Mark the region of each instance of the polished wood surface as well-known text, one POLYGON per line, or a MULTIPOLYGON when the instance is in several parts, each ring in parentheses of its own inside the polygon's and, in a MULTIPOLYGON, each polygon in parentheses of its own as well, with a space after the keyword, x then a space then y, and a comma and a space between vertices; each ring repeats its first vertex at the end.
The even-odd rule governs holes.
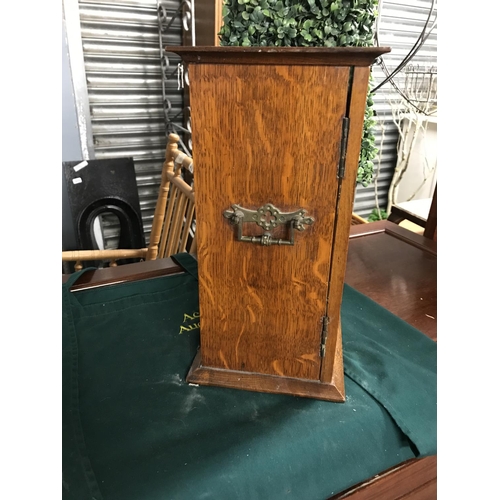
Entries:
POLYGON ((379 221, 363 225, 351 226, 347 270, 345 278, 346 283, 372 299, 433 339, 437 340, 437 295, 436 291, 437 269, 437 243, 400 227, 390 221, 379 221))
MULTIPOLYGON (((146 261, 114 267, 89 270, 82 274, 72 286, 71 291, 79 291, 127 282, 138 281, 184 272, 185 271, 170 258, 164 258, 151 261, 146 261)), ((62 274, 62 284, 67 282, 71 275, 69 274, 62 274)))
POLYGON ((325 355, 322 363, 320 380, 325 383, 343 384, 343 364, 341 338, 341 326, 340 309, 347 257, 349 232, 351 225, 353 204, 364 118, 369 74, 369 69, 364 67, 353 67, 351 91, 346 107, 345 114, 350 119, 349 132, 345 160, 345 177, 338 179, 338 188, 335 213, 334 234, 331 252, 331 258, 326 315, 329 319, 329 332, 326 340, 325 355))
POLYGON ((378 56, 391 51, 390 47, 370 47, 366 48, 356 47, 338 47, 332 48, 324 47, 240 47, 226 46, 222 47, 204 46, 191 47, 187 46, 166 46, 165 51, 179 54, 187 64, 246 64, 299 65, 316 66, 327 65, 348 67, 352 65, 369 67, 378 56))
MULTIPOLYGON (((346 282, 415 327, 433 339, 437 338, 436 320, 437 316, 436 255, 436 243, 387 221, 351 226, 346 274, 346 282)), ((331 499, 368 500, 394 500, 405 499, 436 500, 437 461, 435 456, 406 462, 380 474, 336 495, 331 499)), ((170 259, 158 260, 87 272, 72 286, 73 291, 136 279, 141 279, 179 272, 180 268, 170 259)), ((62 282, 68 279, 65 275, 62 282)))
MULTIPOLYGON (((336 169, 339 159, 342 117, 345 112, 350 68, 293 66, 285 67, 234 65, 201 65, 190 67, 193 137, 193 156, 197 165, 204 165, 196 172, 196 194, 200 297, 202 365, 215 368, 318 380, 320 375, 320 338, 328 286, 338 184, 336 169), (302 232, 295 231, 295 246, 266 246, 237 241, 234 226, 221 214, 235 204, 254 210, 269 202, 286 213, 304 208, 315 221, 302 232), (325 93, 325 82, 331 82, 329 91, 325 93), (248 81, 262 82, 258 85, 248 85, 248 81), (272 90, 275 86, 281 89, 279 93, 272 90)), ((244 234, 259 235, 264 231, 255 224, 244 224, 244 234)), ((287 239, 288 233, 286 226, 280 226, 273 231, 273 237, 287 239)))
POLYGON ((329 500, 341 500, 345 499, 354 500, 433 500, 437 499, 437 457, 433 456, 422 459, 409 461, 381 474, 369 481, 367 481, 334 496, 329 500))
MULTIPOLYGON (((205 385, 214 385, 222 387, 247 390, 268 393, 283 393, 329 401, 345 401, 345 393, 343 383, 336 386, 331 384, 324 384, 317 380, 305 380, 292 377, 285 377, 281 375, 274 375, 254 373, 249 372, 206 367, 201 364, 201 351, 199 350, 186 379, 190 383, 205 385)), ((342 367, 342 363, 337 366, 342 367)))

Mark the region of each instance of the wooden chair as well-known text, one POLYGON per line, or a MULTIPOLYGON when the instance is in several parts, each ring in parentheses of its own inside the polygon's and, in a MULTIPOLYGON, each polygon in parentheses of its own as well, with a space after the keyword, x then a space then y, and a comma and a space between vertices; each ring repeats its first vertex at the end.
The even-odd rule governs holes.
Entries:
POLYGON ((351 225, 354 225, 365 224, 369 222, 365 219, 354 213, 352 213, 351 220, 351 225))
POLYGON ((196 253, 196 236, 190 234, 194 216, 194 188, 185 182, 181 175, 181 167, 187 168, 192 174, 193 168, 193 159, 178 149, 178 143, 180 139, 176 134, 169 134, 165 160, 163 166, 162 177, 150 235, 150 240, 148 248, 134 249, 114 249, 66 251, 62 252, 62 260, 68 262, 75 262, 75 271, 82 269, 81 261, 109 261, 112 267, 116 266, 118 260, 135 258, 150 260, 167 257, 174 254, 183 252, 196 253))
POLYGON ((430 239, 437 241, 437 184, 434 190, 432 199, 416 200, 393 205, 388 220, 396 224, 400 224, 404 220, 408 220, 424 229, 423 236, 430 239), (414 208, 418 205, 418 209, 414 208))

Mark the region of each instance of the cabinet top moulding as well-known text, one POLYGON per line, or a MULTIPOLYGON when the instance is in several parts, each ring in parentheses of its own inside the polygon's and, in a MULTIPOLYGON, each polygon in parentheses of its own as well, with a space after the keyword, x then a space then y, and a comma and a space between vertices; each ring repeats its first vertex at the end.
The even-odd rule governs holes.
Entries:
POLYGON ((219 47, 209 46, 167 46, 164 50, 180 55, 185 62, 193 64, 248 64, 252 65, 267 64, 279 65, 348 66, 370 66, 376 58, 391 51, 391 47, 270 47, 254 46, 250 47, 230 46, 219 47))

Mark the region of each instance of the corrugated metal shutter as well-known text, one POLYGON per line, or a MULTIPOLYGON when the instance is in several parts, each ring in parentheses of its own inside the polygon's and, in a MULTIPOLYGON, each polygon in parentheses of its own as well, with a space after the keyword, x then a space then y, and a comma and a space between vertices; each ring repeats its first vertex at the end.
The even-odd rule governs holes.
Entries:
MULTIPOLYGON (((146 240, 148 243, 165 153, 166 131, 162 92, 161 50, 159 45, 157 0, 122 0, 112 1, 86 0, 79 3, 82 40, 96 159, 104 158, 133 157, 135 166, 146 240)), ((119 229, 110 217, 103 220, 104 243, 106 248, 116 248, 119 229)), ((173 106, 172 115, 181 114, 182 104, 182 91, 177 89, 177 82, 172 80, 168 89, 168 98, 173 106)), ((181 20, 176 20, 163 38, 170 45, 181 45, 181 20)), ((167 7, 175 12, 180 4, 179 0, 166 0, 167 7)))
MULTIPOLYGON (((379 45, 384 46, 391 46, 392 52, 384 57, 384 61, 390 70, 395 69, 408 53, 418 38, 424 26, 432 4, 432 0, 408 0, 399 2, 388 0, 379 1, 379 45)), ((380 123, 376 128, 376 139, 380 154, 381 166, 377 184, 379 206, 383 209, 387 208, 388 192, 397 159, 397 151, 398 131, 391 117, 391 110, 388 98, 395 100, 397 93, 388 82, 374 96, 374 109, 377 115, 377 119, 383 123, 384 129, 384 138, 382 148, 380 148, 382 133, 380 123)), ((437 28, 435 28, 419 51, 409 63, 427 67, 433 66, 437 67, 437 28)), ((363 217, 368 217, 376 205, 375 198, 375 186, 372 184, 365 188, 361 186, 357 186, 354 208, 354 212, 363 217)), ((374 86, 383 81, 385 76, 380 67, 374 64, 373 71, 374 86)), ((404 74, 402 71, 395 79, 400 87, 404 88, 404 74)), ((431 25, 434 18, 434 13, 431 19, 431 25)))

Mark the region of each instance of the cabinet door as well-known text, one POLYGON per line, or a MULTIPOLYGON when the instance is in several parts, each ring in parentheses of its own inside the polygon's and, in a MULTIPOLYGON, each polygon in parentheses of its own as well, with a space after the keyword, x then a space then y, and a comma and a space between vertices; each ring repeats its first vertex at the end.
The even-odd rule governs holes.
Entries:
MULTIPOLYGON (((338 187, 337 166, 339 161, 342 121, 345 114, 350 71, 348 67, 222 64, 193 64, 189 67, 195 174, 201 325, 201 365, 307 379, 319 379, 321 364, 320 353, 322 318, 325 314, 333 246, 335 210, 338 187), (294 245, 264 245, 236 240, 237 230, 223 214, 235 204, 253 211, 270 203, 283 213, 302 209, 315 220, 302 231, 294 231, 294 245)), ((261 236, 265 229, 254 223, 244 223, 242 233, 246 236, 261 236)), ((285 224, 270 230, 272 238, 288 239, 290 230, 285 224)), ((273 221, 272 214, 266 213, 267 221, 273 221)))

